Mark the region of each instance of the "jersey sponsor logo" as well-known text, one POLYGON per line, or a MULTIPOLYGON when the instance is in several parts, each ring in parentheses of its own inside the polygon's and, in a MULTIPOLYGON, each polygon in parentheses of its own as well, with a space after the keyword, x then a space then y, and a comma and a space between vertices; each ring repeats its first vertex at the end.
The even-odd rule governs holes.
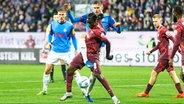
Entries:
POLYGON ((63 37, 65 35, 63 34, 56 33, 56 37, 57 36, 63 37))

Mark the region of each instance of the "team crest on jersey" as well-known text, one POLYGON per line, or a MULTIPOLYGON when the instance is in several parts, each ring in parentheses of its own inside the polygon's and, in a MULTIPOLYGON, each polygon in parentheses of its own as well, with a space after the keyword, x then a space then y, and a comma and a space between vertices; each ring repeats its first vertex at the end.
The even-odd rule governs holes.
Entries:
POLYGON ((177 30, 174 30, 174 35, 178 34, 177 33, 177 30))
POLYGON ((67 32, 67 29, 62 30, 65 32, 67 32))
POLYGON ((105 37, 105 34, 103 33, 101 33, 101 37, 105 37))

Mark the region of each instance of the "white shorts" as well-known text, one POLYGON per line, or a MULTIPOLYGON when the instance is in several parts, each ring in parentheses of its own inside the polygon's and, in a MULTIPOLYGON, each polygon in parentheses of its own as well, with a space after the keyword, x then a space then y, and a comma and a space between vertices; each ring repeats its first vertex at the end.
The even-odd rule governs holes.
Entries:
POLYGON ((72 61, 72 57, 71 52, 63 53, 57 53, 53 51, 50 51, 46 60, 46 64, 61 65, 64 63, 64 64, 68 64, 72 61))

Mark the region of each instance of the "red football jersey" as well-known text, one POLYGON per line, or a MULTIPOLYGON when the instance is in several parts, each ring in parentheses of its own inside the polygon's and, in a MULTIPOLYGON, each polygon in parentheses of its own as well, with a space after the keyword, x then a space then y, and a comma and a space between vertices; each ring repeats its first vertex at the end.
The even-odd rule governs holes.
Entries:
MULTIPOLYGON (((177 21, 174 26, 175 40, 172 53, 171 56, 171 58, 173 58, 176 52, 179 48, 180 47, 181 54, 183 55, 184 53, 184 19, 180 19, 179 21, 178 19, 178 23, 177 21)), ((183 56, 182 58, 184 58, 183 56)))
POLYGON ((164 26, 160 26, 157 33, 158 37, 157 35, 158 42, 156 46, 150 51, 151 53, 158 49, 159 51, 159 55, 160 53, 158 60, 166 60, 164 59, 168 60, 169 58, 169 39, 173 41, 174 41, 174 37, 173 39, 172 35, 171 35, 166 31, 168 31, 164 26))

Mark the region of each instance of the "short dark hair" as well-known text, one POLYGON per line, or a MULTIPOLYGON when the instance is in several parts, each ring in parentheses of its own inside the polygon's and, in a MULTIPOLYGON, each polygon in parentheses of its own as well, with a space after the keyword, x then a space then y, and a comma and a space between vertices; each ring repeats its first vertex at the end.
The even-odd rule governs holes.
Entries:
POLYGON ((97 19, 97 17, 95 13, 93 12, 91 13, 89 13, 88 16, 88 20, 96 21, 97 19))
POLYGON ((175 7, 174 5, 174 12, 181 16, 182 16, 183 12, 183 10, 182 6, 180 6, 176 5, 175 7))
POLYGON ((100 0, 96 0, 92 3, 95 4, 102 4, 102 1, 100 0))

